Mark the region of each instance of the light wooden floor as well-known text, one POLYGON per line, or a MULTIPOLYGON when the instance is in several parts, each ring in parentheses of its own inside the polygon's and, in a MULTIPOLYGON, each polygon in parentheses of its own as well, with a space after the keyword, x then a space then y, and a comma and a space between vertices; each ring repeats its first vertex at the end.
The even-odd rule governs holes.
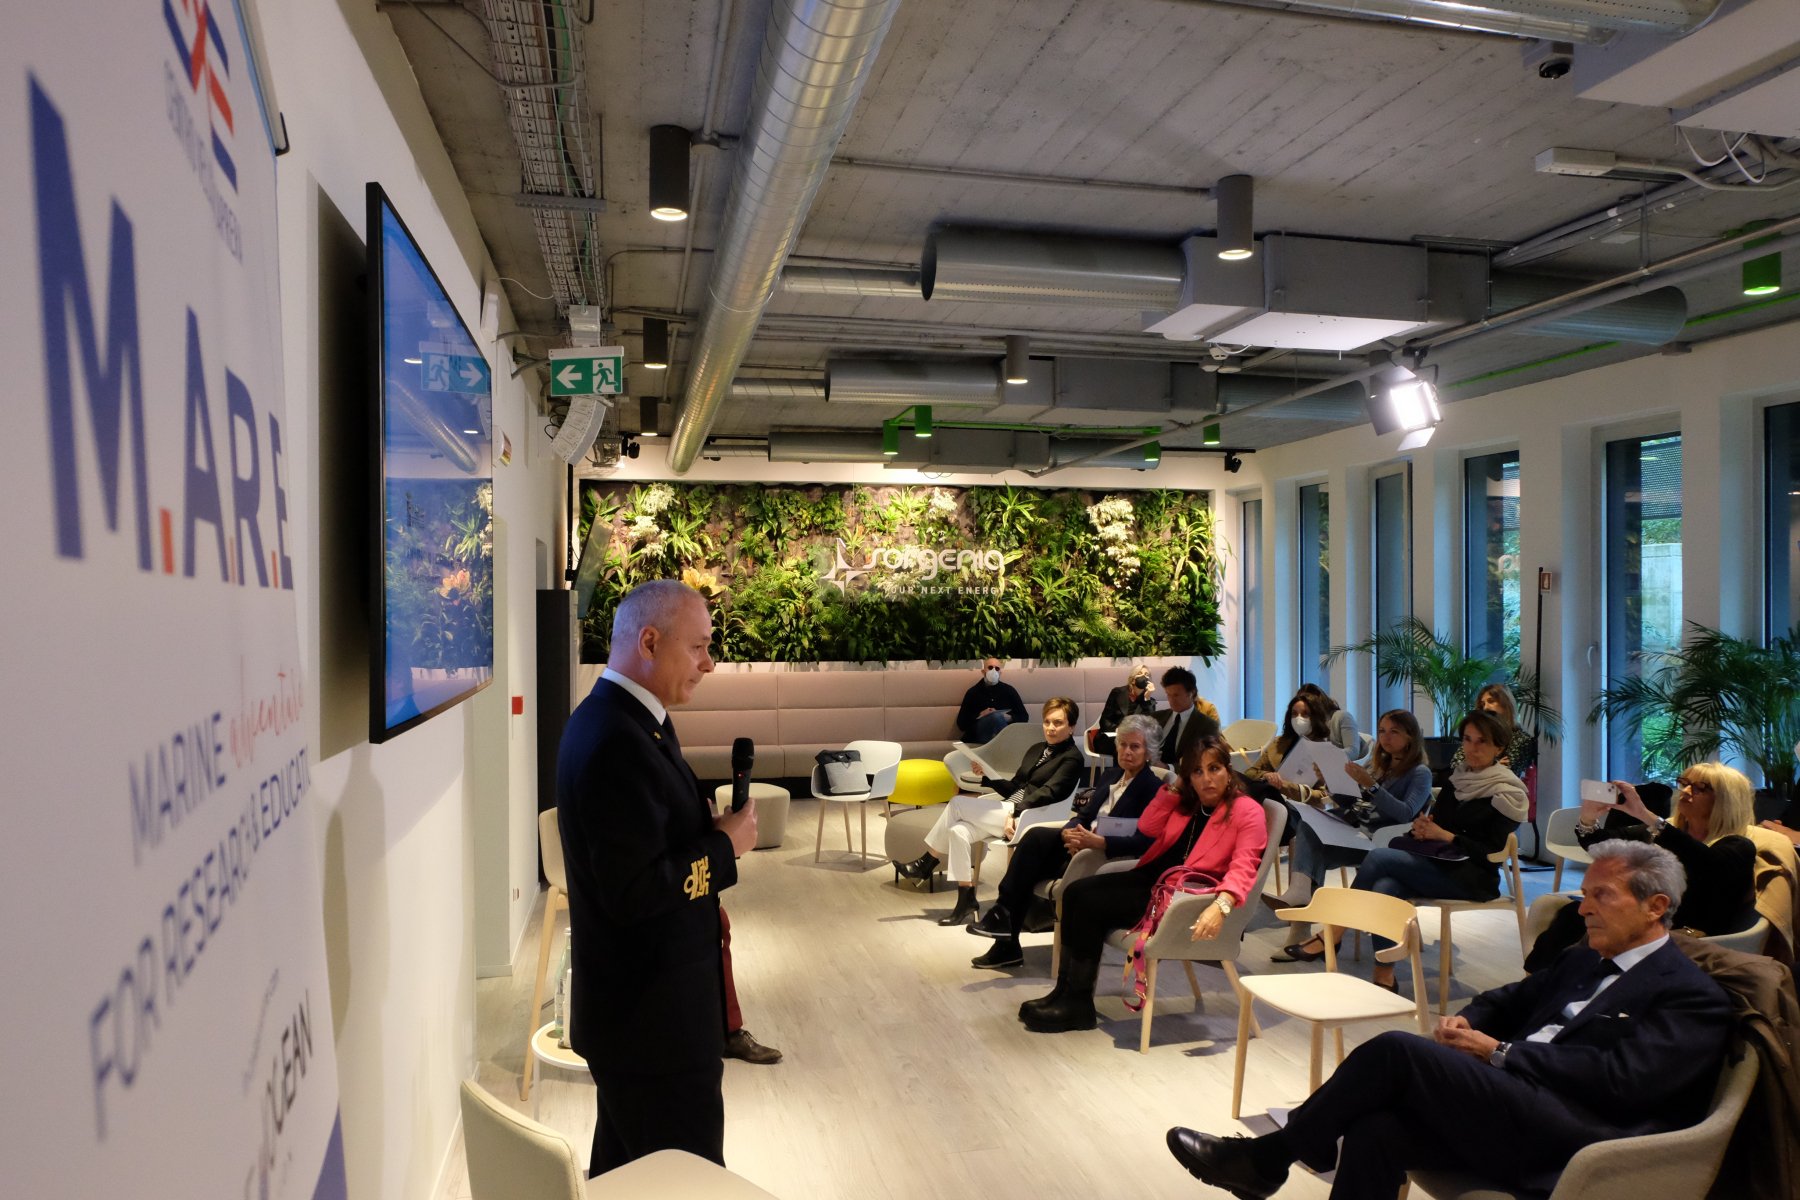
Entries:
MULTIPOLYGON (((732 917, 736 976, 748 1030, 786 1055, 774 1066, 725 1063, 728 1166, 783 1200, 890 1197, 911 1200, 977 1196, 1086 1199, 1126 1195, 1214 1197, 1169 1157, 1162 1138, 1175 1123, 1221 1133, 1266 1131, 1268 1107, 1290 1107, 1305 1096, 1306 1027, 1259 1009, 1265 1033, 1249 1047, 1243 1125, 1228 1117, 1237 1007, 1216 968, 1196 968, 1206 997, 1198 1013, 1181 970, 1163 972, 1150 1054, 1137 1054, 1138 1020, 1119 1000, 1122 959, 1109 951, 1099 987, 1100 1028, 1059 1035, 1029 1034, 1015 1018, 1018 1003, 1048 991, 1049 934, 1026 938, 1026 966, 1008 972, 976 971, 968 963, 992 943, 934 923, 952 896, 897 889, 887 862, 843 853, 841 822, 827 825, 825 861, 812 862, 817 806, 796 800, 782 848, 755 852, 740 863, 740 881, 723 896, 732 917)), ((478 1082, 527 1113, 517 1098, 541 907, 510 977, 477 984, 478 1082)), ((1511 912, 1462 914, 1455 923, 1456 999, 1523 973, 1511 912)), ((571 1138, 585 1163, 595 1118, 591 1081, 552 1070, 541 1082, 542 1120, 571 1138)), ((1259 910, 1239 961, 1245 974, 1321 970, 1323 965, 1271 964, 1286 928, 1259 910)), ((1282 1197, 1325 1197, 1328 1184, 1296 1168, 1282 1197)), ((452 1200, 470 1195, 459 1145, 442 1196, 452 1200)), ((1409 1025, 1365 1025, 1346 1034, 1351 1046, 1385 1029, 1409 1025)), ((880 809, 870 809, 870 846, 882 846, 880 809)), ((1547 890, 1550 875, 1527 874, 1528 896, 1547 890)), ((1435 945, 1424 955, 1435 998, 1435 945)), ((1350 961, 1345 967, 1366 977, 1369 963, 1350 961)))

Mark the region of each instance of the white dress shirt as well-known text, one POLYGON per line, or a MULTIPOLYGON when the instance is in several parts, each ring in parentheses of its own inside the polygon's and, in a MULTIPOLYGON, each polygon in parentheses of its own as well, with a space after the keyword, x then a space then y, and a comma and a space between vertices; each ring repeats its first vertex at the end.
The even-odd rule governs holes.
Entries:
POLYGON ((1612 961, 1618 968, 1617 973, 1610 973, 1603 977, 1590 995, 1583 999, 1571 1001, 1562 1010, 1562 1023, 1546 1025, 1529 1035, 1525 1040, 1535 1042, 1549 1042, 1572 1020, 1627 971, 1653 954, 1669 940, 1666 933, 1653 941, 1614 956, 1612 961))
POLYGON ((663 703, 652 693, 635 681, 607 667, 602 670, 601 677, 610 681, 625 689, 649 711, 658 726, 667 718, 667 710, 663 703))

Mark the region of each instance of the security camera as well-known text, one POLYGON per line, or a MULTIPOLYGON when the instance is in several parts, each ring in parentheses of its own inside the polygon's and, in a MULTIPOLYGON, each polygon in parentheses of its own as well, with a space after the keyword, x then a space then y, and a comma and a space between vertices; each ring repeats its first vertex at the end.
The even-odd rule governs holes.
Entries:
POLYGON ((1562 78, 1568 74, 1572 66, 1573 52, 1573 43, 1538 39, 1527 43, 1523 50, 1525 66, 1535 70, 1539 77, 1552 80, 1562 78))

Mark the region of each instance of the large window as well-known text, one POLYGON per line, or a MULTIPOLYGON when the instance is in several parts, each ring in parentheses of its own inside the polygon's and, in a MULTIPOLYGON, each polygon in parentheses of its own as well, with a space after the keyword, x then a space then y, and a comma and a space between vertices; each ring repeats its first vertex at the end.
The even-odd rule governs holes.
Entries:
POLYGON ((1329 498, 1324 484, 1299 487, 1298 587, 1299 641, 1299 682, 1307 680, 1322 682, 1321 658, 1331 644, 1330 612, 1329 547, 1329 498))
POLYGON ((1263 631, 1263 546, 1262 537, 1263 503, 1260 499, 1243 501, 1240 546, 1241 589, 1240 606, 1242 629, 1240 656, 1243 665, 1241 714, 1248 718, 1262 718, 1264 708, 1263 631))
POLYGON ((1519 518, 1519 455, 1516 450, 1469 458, 1465 462, 1465 648, 1469 654, 1498 657, 1517 664, 1520 652, 1519 518))
POLYGON ((1767 460, 1765 525, 1767 540, 1765 555, 1767 575, 1765 626, 1770 638, 1786 635, 1800 619, 1800 403, 1771 407, 1766 411, 1765 436, 1767 460))
MULTIPOLYGON (((1680 435, 1676 434, 1608 442, 1605 463, 1605 514, 1604 635, 1606 678, 1609 686, 1640 673, 1643 656, 1679 646, 1682 630, 1682 472, 1680 435)), ((1629 722, 1607 723, 1607 778, 1670 780, 1675 765, 1644 754, 1640 728, 1629 722)))
MULTIPOLYGON (((1374 628, 1378 633, 1392 628, 1410 615, 1411 575, 1411 551, 1409 505, 1409 466, 1375 478, 1373 486, 1373 602, 1374 628)), ((1373 733, 1377 715, 1395 707, 1410 708, 1410 698, 1405 683, 1386 683, 1376 679, 1376 713, 1369 714, 1363 725, 1373 733)))

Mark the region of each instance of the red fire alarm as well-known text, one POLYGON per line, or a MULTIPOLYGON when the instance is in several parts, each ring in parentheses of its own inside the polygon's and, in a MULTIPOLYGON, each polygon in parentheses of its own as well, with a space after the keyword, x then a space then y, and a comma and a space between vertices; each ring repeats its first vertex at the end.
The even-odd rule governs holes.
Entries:
POLYGON ((521 695, 514 695, 511 699, 512 714, 516 716, 524 713, 524 697, 521 695))

